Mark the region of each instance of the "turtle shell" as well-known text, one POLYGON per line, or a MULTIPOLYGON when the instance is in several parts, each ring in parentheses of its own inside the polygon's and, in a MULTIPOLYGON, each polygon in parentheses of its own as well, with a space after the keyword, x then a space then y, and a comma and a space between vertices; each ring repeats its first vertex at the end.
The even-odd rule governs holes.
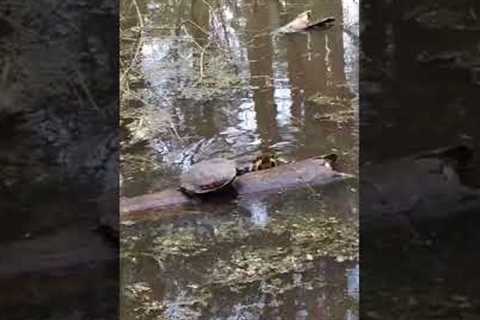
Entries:
POLYGON ((213 159, 202 161, 195 164, 186 172, 181 175, 181 189, 182 189, 189 193, 200 194, 206 193, 218 190, 233 182, 237 174, 236 164, 235 161, 221 158, 213 158, 213 159))

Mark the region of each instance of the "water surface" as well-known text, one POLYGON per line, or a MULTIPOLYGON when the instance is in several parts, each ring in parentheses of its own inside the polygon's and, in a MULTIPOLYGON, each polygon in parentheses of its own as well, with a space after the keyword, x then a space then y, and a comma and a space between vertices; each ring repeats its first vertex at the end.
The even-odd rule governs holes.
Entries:
MULTIPOLYGON (((137 62, 128 81, 129 87, 122 100, 122 195, 132 196, 177 186, 179 173, 197 161, 217 156, 235 159, 250 159, 260 152, 273 151, 286 160, 293 161, 332 152, 339 154, 339 170, 356 173, 356 105, 358 90, 358 10, 356 1, 328 1, 154 1, 138 2, 145 26, 137 62), (312 8, 314 18, 334 15, 336 23, 332 29, 274 37, 272 32, 300 13, 312 8)), ((356 183, 351 181, 322 188, 313 188, 267 197, 258 197, 179 209, 161 217, 122 226, 122 318, 128 319, 241 319, 357 319, 358 289, 356 183)), ((137 11, 124 6, 124 25, 132 24, 137 11)), ((133 47, 125 35, 122 46, 124 52, 133 47)))

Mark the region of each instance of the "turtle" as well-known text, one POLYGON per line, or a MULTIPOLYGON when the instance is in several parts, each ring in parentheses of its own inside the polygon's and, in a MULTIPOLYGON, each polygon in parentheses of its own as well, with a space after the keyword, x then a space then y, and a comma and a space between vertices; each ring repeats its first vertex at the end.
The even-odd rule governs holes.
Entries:
POLYGON ((336 162, 338 158, 338 155, 334 153, 330 153, 332 154, 325 154, 318 157, 317 159, 319 159, 323 160, 322 165, 328 168, 333 170, 334 169, 333 167, 336 162))
POLYGON ((253 162, 251 171, 256 171, 268 169, 272 168, 277 166, 279 161, 277 156, 273 153, 265 153, 256 157, 256 158, 253 162))
POLYGON ((200 195, 222 190, 231 184, 235 179, 239 173, 235 161, 222 158, 212 158, 212 159, 201 161, 195 164, 187 171, 182 174, 180 180, 180 186, 179 190, 189 196, 196 195, 200 195))

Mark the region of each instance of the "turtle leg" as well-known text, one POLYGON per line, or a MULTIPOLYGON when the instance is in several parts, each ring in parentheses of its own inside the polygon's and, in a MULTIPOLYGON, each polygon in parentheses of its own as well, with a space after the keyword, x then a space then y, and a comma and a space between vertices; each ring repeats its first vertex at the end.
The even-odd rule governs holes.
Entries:
POLYGON ((176 191, 180 191, 181 192, 188 197, 192 198, 195 197, 195 194, 191 192, 190 192, 184 188, 180 187, 176 189, 178 190, 176 191))
POLYGON ((239 176, 249 172, 254 171, 252 167, 253 166, 247 166, 240 168, 236 168, 236 172, 237 176, 239 176))

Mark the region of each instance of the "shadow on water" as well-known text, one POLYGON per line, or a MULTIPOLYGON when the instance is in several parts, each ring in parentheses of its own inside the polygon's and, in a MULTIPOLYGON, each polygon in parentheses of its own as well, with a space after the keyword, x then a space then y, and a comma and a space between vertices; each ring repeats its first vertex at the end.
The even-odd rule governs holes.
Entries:
MULTIPOLYGON (((128 197, 178 185, 178 174, 197 161, 217 156, 248 161, 261 152, 272 150, 287 160, 297 160, 332 152, 340 156, 340 170, 357 172, 356 123, 358 84, 358 4, 354 1, 211 1, 138 1, 145 25, 139 56, 122 97, 122 193, 128 197), (336 24, 332 29, 274 37, 273 31, 306 9, 312 9, 314 17, 336 16, 336 24)), ((122 227, 122 315, 124 319, 213 319, 305 319, 325 317, 331 319, 357 319, 358 296, 356 183, 334 184, 326 189, 311 188, 286 194, 228 201, 178 209, 183 214, 171 214, 136 223, 125 221, 122 227)), ((126 23, 137 13, 124 6, 126 23)), ((124 38, 121 51, 127 52, 132 43, 124 38)))

